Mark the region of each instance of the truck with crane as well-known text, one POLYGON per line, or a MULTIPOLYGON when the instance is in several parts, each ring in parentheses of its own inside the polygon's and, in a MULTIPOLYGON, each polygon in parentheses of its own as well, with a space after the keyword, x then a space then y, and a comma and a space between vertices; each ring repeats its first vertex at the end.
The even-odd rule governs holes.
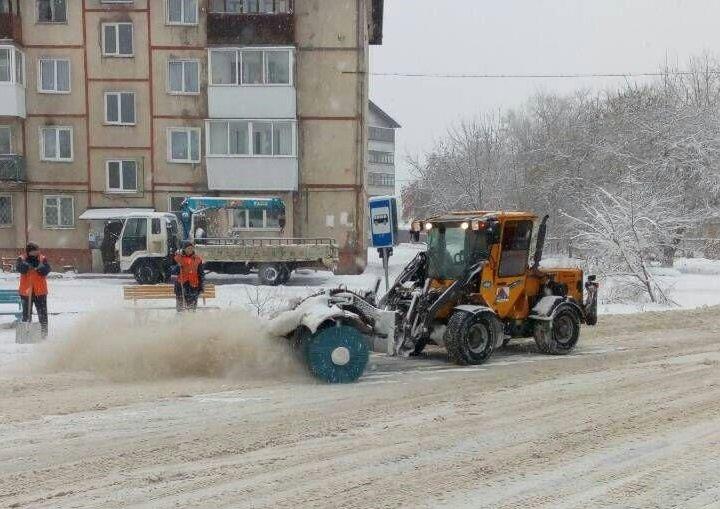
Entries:
POLYGON ((252 229, 233 229, 226 218, 239 210, 244 218, 255 217, 267 217, 271 211, 281 218, 284 213, 284 206, 281 200, 274 198, 243 198, 189 197, 184 200, 180 213, 146 212, 133 213, 126 218, 116 246, 117 256, 121 271, 132 273, 139 284, 157 284, 167 280, 172 256, 182 240, 192 240, 196 245, 196 252, 203 258, 207 271, 223 274, 249 274, 256 271, 262 284, 274 286, 287 283, 296 269, 307 268, 322 270, 335 270, 339 260, 339 250, 334 238, 292 238, 281 236, 283 224, 279 222, 276 228, 262 230, 270 236, 245 237, 252 229))

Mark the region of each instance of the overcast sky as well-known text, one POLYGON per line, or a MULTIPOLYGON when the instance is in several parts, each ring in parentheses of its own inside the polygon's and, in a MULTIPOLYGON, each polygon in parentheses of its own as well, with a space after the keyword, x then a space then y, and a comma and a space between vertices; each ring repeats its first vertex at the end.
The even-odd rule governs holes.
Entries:
MULTIPOLYGON (((691 56, 709 52, 720 56, 720 0, 385 0, 384 43, 372 50, 371 72, 465 73, 570 73, 654 72, 666 62, 683 66, 691 56)), ((623 79, 524 79, 501 80, 371 77, 371 98, 404 126, 397 137, 398 180, 409 178, 403 158, 408 153, 417 154, 432 147, 433 141, 460 119, 517 106, 538 90, 566 93, 579 88, 616 88, 623 79)))

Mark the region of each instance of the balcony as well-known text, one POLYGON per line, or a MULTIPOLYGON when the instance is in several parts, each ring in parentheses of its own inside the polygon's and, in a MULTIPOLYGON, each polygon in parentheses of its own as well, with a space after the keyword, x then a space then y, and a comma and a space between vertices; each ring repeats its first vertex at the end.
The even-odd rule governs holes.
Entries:
POLYGON ((9 181, 21 183, 26 181, 25 157, 18 155, 0 155, 0 181, 9 181))
POLYGON ((215 45, 225 44, 240 45, 293 45, 295 41, 295 30, 293 0, 245 0, 241 2, 234 0, 211 0, 207 19, 207 36, 208 44, 215 45))
POLYGON ((207 157, 206 161, 208 181, 208 189, 214 191, 298 191, 298 158, 291 157, 207 157))
POLYGON ((281 119, 296 118, 296 92, 293 86, 275 87, 238 87, 208 86, 208 110, 210 118, 256 118, 281 119))
POLYGON ((14 42, 21 43, 22 41, 22 28, 20 16, 14 13, 8 12, 0 12, 0 39, 5 40, 10 40, 14 42))
POLYGON ((24 73, 24 54, 14 46, 10 45, 0 45, 0 116, 25 118, 26 114, 25 100, 24 73))

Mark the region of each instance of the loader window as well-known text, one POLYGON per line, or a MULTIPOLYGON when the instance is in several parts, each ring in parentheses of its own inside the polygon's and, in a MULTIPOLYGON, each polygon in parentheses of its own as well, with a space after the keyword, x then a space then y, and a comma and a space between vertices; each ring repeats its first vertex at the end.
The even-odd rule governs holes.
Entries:
POLYGON ((533 221, 510 221, 505 223, 502 239, 502 250, 498 273, 499 277, 507 277, 518 276, 524 274, 528 266, 528 259, 533 227, 533 221))
POLYGON ((487 238, 484 232, 473 232, 457 227, 440 226, 429 231, 428 238, 428 251, 429 263, 428 272, 429 277, 437 279, 457 279, 462 277, 467 268, 481 260, 487 258, 487 238))

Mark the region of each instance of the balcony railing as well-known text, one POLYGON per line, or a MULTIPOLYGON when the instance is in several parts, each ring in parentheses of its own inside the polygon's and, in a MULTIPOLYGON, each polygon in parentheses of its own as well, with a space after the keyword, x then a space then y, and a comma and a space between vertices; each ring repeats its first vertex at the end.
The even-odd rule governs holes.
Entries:
POLYGON ((0 181, 26 182, 26 176, 25 157, 18 155, 0 155, 0 181))
POLYGON ((295 43, 294 0, 215 0, 210 2, 210 7, 207 19, 207 35, 209 44, 268 45, 291 45, 295 43))
POLYGON ((0 12, 0 39, 9 39, 15 42, 22 43, 22 28, 20 16, 14 13, 6 12, 0 12))

